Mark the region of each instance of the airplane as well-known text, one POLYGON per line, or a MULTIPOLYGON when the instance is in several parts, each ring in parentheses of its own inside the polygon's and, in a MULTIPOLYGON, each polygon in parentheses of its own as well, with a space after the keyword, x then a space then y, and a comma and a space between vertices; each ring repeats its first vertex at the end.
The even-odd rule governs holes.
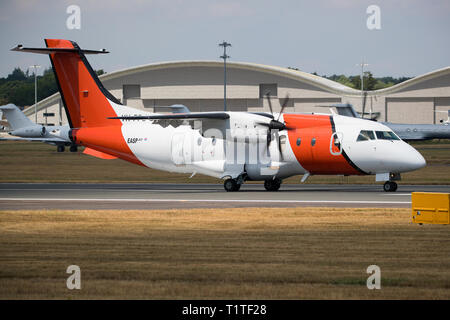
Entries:
POLYGON ((8 134, 16 137, 0 138, 0 140, 7 141, 38 141, 57 146, 57 152, 65 152, 65 146, 70 146, 70 152, 77 152, 78 148, 70 139, 68 134, 69 134, 70 129, 69 125, 59 126, 46 126, 34 123, 14 104, 8 104, 6 105, 0 106, 0 111, 2 111, 7 118, 10 129, 8 134))
POLYGON ((270 104, 271 112, 198 112, 170 114, 151 113, 125 106, 105 89, 87 60, 85 55, 109 53, 105 50, 82 50, 76 42, 60 39, 45 39, 46 48, 29 48, 19 45, 11 50, 49 55, 70 125, 69 137, 72 142, 86 148, 88 154, 105 159, 119 158, 146 167, 172 172, 195 174, 199 173, 224 180, 224 189, 229 192, 238 191, 245 181, 264 181, 264 188, 269 191, 278 191, 284 178, 303 174, 302 183, 311 175, 375 175, 376 181, 385 181, 383 189, 388 192, 395 191, 402 172, 412 171, 423 167, 427 164, 419 152, 399 138, 390 128, 377 122, 338 115, 318 114, 293 114, 283 113, 289 98, 284 99, 279 113, 274 113, 270 104))
POLYGON ((436 111, 436 113, 447 113, 447 119, 445 120, 441 119, 440 122, 442 124, 446 125, 450 125, 450 110, 446 110, 448 111, 436 111))
MULTIPOLYGON (((440 124, 403 124, 388 122, 378 122, 390 128, 404 141, 419 141, 435 139, 450 139, 450 125, 445 121, 440 124)), ((319 107, 329 107, 332 113, 334 112, 332 108, 336 108, 337 114, 357 118, 363 118, 363 116, 356 111, 351 104, 332 104, 330 105, 322 105, 319 107)), ((369 119, 372 121, 377 121, 373 119, 369 119)), ((450 118, 450 111, 448 111, 449 116, 450 118)))

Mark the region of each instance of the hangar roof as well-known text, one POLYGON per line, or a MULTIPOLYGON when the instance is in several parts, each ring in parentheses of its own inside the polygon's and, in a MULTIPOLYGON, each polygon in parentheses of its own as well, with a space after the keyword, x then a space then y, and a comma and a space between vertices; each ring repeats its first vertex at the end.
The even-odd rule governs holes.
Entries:
MULTIPOLYGON (((301 71, 282 67, 265 65, 245 62, 227 62, 227 68, 234 68, 269 73, 299 81, 305 82, 319 87, 329 92, 344 96, 359 96, 361 91, 346 86, 331 80, 325 78, 301 71)), ((138 66, 125 69, 105 74, 99 77, 101 81, 106 81, 122 77, 123 76, 130 75, 147 71, 162 69, 188 67, 222 67, 224 62, 218 61, 176 61, 174 62, 161 62, 138 66)), ((367 92, 368 96, 385 96, 402 90, 412 85, 444 75, 450 74, 450 67, 445 67, 411 79, 388 88, 367 92)), ((54 94, 38 102, 38 108, 39 110, 49 105, 56 103, 59 97, 59 93, 54 94)), ((29 115, 34 112, 34 108, 29 108, 25 110, 25 114, 29 115)))

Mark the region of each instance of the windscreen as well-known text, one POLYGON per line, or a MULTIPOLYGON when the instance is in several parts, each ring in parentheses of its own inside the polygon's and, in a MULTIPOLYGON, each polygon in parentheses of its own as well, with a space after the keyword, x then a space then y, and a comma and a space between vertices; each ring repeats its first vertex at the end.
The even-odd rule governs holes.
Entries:
POLYGON ((373 131, 365 130, 361 130, 357 139, 357 141, 361 141, 374 140, 375 138, 374 132, 373 131))
POLYGON ((394 132, 390 131, 376 131, 376 133, 377 139, 382 140, 400 140, 400 139, 394 132))

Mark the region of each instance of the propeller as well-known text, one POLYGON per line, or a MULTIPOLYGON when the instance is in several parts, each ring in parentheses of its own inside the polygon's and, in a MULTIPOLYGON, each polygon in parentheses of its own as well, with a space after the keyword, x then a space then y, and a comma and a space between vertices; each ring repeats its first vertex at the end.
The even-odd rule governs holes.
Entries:
POLYGON ((291 129, 287 127, 283 122, 279 121, 280 118, 289 101, 289 96, 287 95, 283 101, 280 112, 276 120, 274 119, 273 110, 270 98, 270 92, 266 93, 266 97, 268 101, 270 111, 273 119, 268 123, 266 122, 259 122, 256 124, 268 127, 269 131, 274 130, 288 130, 291 129))
POLYGON ((286 124, 280 121, 280 118, 289 101, 289 94, 288 96, 287 94, 282 103, 280 112, 276 120, 274 119, 273 110, 270 97, 270 92, 266 93, 266 97, 268 101, 269 108, 273 119, 269 122, 257 122, 258 125, 265 126, 268 128, 267 135, 267 143, 268 145, 271 141, 272 137, 272 130, 282 131, 283 130, 291 130, 292 128, 287 127, 286 124))

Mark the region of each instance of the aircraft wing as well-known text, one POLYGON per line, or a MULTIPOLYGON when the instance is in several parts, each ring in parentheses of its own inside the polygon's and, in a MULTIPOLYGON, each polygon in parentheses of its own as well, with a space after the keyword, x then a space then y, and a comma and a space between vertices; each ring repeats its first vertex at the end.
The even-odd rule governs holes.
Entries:
POLYGON ((152 115, 146 116, 148 115, 130 116, 110 117, 107 119, 133 120, 172 120, 195 119, 219 119, 224 120, 230 118, 229 114, 225 112, 205 112, 203 113, 193 113, 171 114, 152 115))
POLYGON ((0 141, 31 141, 48 142, 58 143, 67 142, 70 142, 63 139, 53 138, 32 138, 14 137, 9 137, 5 138, 0 138, 0 141))

